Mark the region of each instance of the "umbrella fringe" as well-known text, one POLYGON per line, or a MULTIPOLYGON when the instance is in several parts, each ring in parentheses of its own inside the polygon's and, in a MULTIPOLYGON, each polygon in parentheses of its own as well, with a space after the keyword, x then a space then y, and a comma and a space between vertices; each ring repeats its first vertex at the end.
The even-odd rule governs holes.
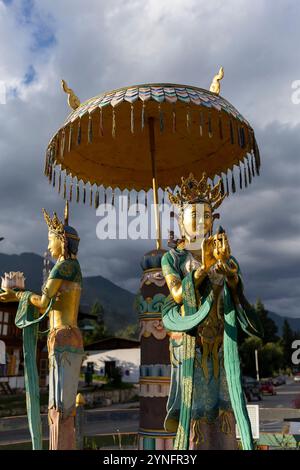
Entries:
POLYGON ((76 202, 79 203, 80 197, 80 190, 79 183, 77 180, 76 189, 76 202))
POLYGON ((203 124, 204 120, 203 116, 203 112, 201 110, 199 118, 199 131, 201 138, 203 135, 203 124))
POLYGON ((232 183, 231 187, 232 189, 232 193, 236 193, 236 188, 234 176, 234 172, 232 168, 232 183))
POLYGON ((164 118, 163 111, 161 109, 161 104, 159 104, 159 114, 160 130, 161 134, 164 130, 164 118))
POLYGON ((115 138, 116 136, 116 121, 115 110, 113 107, 112 118, 112 137, 115 138))
POLYGON ((253 152, 251 152, 251 164, 252 176, 254 179, 255 175, 254 160, 255 158, 253 152))
POLYGON ((256 168, 256 172, 258 176, 260 172, 261 161, 260 157, 260 153, 255 137, 253 132, 254 146, 254 153, 256 168))
POLYGON ((89 115, 88 126, 88 142, 89 144, 92 143, 92 137, 93 139, 92 130, 92 117, 93 116, 89 115))
POLYGON ((48 179, 50 185, 52 181, 53 172, 53 168, 51 163, 50 165, 48 179))
POLYGON ((83 204, 87 203, 86 202, 86 186, 84 183, 83 192, 83 204))
POLYGON ((114 208, 115 202, 115 193, 113 189, 112 190, 112 195, 111 204, 114 208))
POLYGON ((65 145, 65 131, 63 128, 62 135, 62 136, 60 144, 61 144, 60 147, 60 156, 63 160, 64 155, 65 145))
POLYGON ((55 189, 56 177, 56 170, 54 166, 53 173, 53 180, 52 185, 55 189))
POLYGON ((246 157, 248 172, 248 181, 250 185, 252 181, 250 166, 249 163, 249 158, 248 156, 246 157))
POLYGON ((143 132, 145 125, 145 108, 146 106, 144 100, 143 102, 142 108, 141 123, 141 128, 143 132))
POLYGON ((102 138, 104 136, 103 119, 103 112, 102 107, 100 107, 100 111, 99 126, 99 134, 102 138))
POLYGON ((64 176, 64 180, 63 195, 63 199, 66 199, 66 184, 67 186, 66 177, 66 172, 64 176))
POLYGON ((73 181, 72 176, 70 180, 69 196, 69 201, 72 202, 73 192, 73 181))
POLYGON ((230 138, 231 144, 234 144, 234 138, 233 127, 231 119, 230 122, 230 138))
POLYGON ((173 105, 172 116, 172 129, 173 133, 176 133, 176 114, 175 105, 173 105))
POLYGON ((221 193, 222 196, 226 195, 225 194, 225 190, 223 178, 221 173, 220 179, 221 193))
POLYGON ((136 193, 136 215, 140 214, 139 213, 139 200, 138 196, 139 194, 137 191, 136 193))
POLYGON ((186 118, 186 123, 187 131, 190 132, 191 128, 191 122, 190 109, 191 108, 187 107, 186 118))
POLYGON ((134 106, 135 105, 131 104, 131 115, 130 119, 131 125, 131 133, 134 134, 134 106))
POLYGON ((219 135, 221 140, 223 140, 223 136, 222 121, 220 117, 219 120, 219 135))
POLYGON ((96 210, 99 206, 99 192, 98 187, 95 194, 95 197, 94 206, 96 210))
POLYGON ((93 189, 91 184, 90 189, 90 205, 92 208, 93 200, 93 189))
POLYGON ((226 189, 227 197, 229 194, 229 185, 228 176, 228 172, 227 170, 226 177, 226 189))
POLYGON ((244 187, 247 188, 248 186, 247 177, 246 166, 245 161, 243 162, 244 168, 244 187))
POLYGON ((80 145, 81 141, 81 121, 79 118, 77 133, 77 145, 80 145))
POLYGON ((212 125, 211 116, 209 113, 208 120, 208 134, 211 139, 213 135, 212 129, 212 125))
POLYGON ((68 152, 70 152, 72 148, 72 144, 73 132, 73 128, 72 124, 70 124, 69 129, 68 144, 68 152))
POLYGON ((240 189, 243 189, 242 182, 242 175, 241 162, 239 162, 239 181, 240 189))
POLYGON ((61 167, 59 171, 58 186, 58 194, 60 194, 61 190, 61 167))

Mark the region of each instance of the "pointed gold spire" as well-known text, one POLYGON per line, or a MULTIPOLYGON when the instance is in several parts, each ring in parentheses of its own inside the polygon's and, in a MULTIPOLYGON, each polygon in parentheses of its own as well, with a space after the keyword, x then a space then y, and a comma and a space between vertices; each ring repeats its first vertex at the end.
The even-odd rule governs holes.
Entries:
POLYGON ((70 107, 74 110, 78 108, 80 105, 80 101, 78 97, 77 97, 72 89, 68 88, 67 83, 64 81, 66 80, 61 80, 61 84, 63 89, 68 95, 68 103, 70 107))
POLYGON ((224 71, 223 67, 220 67, 218 74, 214 76, 210 87, 210 91, 218 95, 220 94, 220 81, 224 76, 224 71))

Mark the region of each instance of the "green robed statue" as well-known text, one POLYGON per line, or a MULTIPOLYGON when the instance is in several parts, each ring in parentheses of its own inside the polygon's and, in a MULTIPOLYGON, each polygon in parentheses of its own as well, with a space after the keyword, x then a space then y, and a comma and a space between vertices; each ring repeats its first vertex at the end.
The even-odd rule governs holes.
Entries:
POLYGON ((231 254, 227 235, 221 226, 213 235, 213 220, 220 216, 214 212, 224 199, 221 182, 212 188, 204 172, 202 178, 198 183, 191 173, 187 179, 182 178, 181 189, 175 194, 169 193, 170 200, 179 210, 179 222, 182 239, 177 241, 177 246, 166 253, 162 259, 162 269, 171 294, 166 298, 162 313, 164 326, 170 333, 171 371, 171 384, 165 423, 166 431, 176 432, 174 449, 237 449, 235 423, 239 427, 243 449, 248 450, 253 448, 251 428, 241 383, 241 374, 237 340, 238 323, 244 331, 250 335, 262 336, 262 328, 256 313, 244 297, 242 280, 238 262, 231 254))
POLYGON ((48 416, 50 431, 49 446, 51 450, 58 450, 75 449, 75 404, 81 364, 83 356, 83 345, 81 333, 77 325, 77 320, 82 284, 81 270, 76 256, 80 239, 76 230, 68 224, 68 203, 66 203, 64 223, 60 221, 55 212, 52 218, 43 210, 45 219, 49 229, 49 243, 48 248, 52 257, 57 260, 46 282, 43 287, 41 296, 28 291, 23 292, 6 289, 0 293, 0 301, 18 301, 19 305, 15 321, 16 326, 23 329, 23 345, 24 355, 26 396, 28 419, 34 449, 42 449, 42 439, 39 394, 39 384, 36 363, 36 346, 39 323, 49 314, 50 326, 48 336, 49 376, 49 395, 48 416))

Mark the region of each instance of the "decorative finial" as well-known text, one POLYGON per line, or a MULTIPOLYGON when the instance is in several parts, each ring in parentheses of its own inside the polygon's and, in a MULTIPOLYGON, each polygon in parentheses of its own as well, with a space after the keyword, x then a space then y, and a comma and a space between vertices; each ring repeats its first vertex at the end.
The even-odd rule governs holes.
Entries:
POLYGON ((68 103, 70 107, 74 110, 76 110, 80 105, 80 101, 78 97, 77 97, 72 89, 68 88, 67 83, 66 84, 65 80, 61 80, 61 84, 64 91, 69 95, 68 98, 68 103))
POLYGON ((218 95, 220 94, 220 81, 224 76, 224 71, 223 67, 220 67, 218 74, 214 76, 213 80, 210 87, 210 91, 218 95))
POLYGON ((69 204, 67 199, 65 206, 64 215, 64 224, 65 226, 69 225, 69 204))

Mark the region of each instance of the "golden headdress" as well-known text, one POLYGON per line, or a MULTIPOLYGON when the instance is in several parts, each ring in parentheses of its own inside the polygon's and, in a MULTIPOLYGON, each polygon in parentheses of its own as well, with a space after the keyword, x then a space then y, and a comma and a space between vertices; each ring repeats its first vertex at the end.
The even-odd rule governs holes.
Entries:
POLYGON ((174 194, 168 190, 170 202, 180 208, 188 204, 199 203, 207 203, 210 205, 213 213, 218 208, 223 201, 226 195, 222 186, 222 179, 213 187, 208 183, 208 178, 205 172, 203 172, 201 180, 198 182, 192 173, 186 178, 182 177, 180 190, 179 190, 174 194))
MULTIPOLYGON (((64 239, 65 235, 67 238, 72 238, 76 240, 80 240, 80 238, 69 230, 67 230, 72 228, 68 226, 69 212, 69 208, 68 201, 66 201, 65 209, 64 214, 64 222, 60 221, 55 211, 52 218, 50 216, 44 208, 42 210, 44 217, 49 229, 49 231, 54 232, 57 236, 58 238, 63 239, 64 239)), ((74 228, 71 230, 75 232, 74 228)))

